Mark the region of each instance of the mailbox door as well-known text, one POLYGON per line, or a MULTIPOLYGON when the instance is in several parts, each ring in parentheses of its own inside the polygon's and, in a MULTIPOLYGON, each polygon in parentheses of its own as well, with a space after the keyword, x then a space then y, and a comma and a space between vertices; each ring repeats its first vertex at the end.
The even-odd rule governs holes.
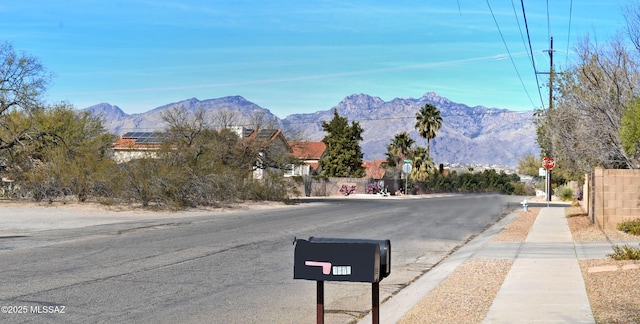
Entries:
POLYGON ((307 241, 314 243, 373 243, 378 244, 380 248, 381 268, 380 280, 390 275, 391 269, 391 245, 390 240, 377 240, 369 239, 347 238, 314 237, 310 237, 307 241))
POLYGON ((303 279, 319 281, 375 282, 379 282, 380 278, 380 249, 378 244, 366 243, 312 243, 308 241, 299 239, 297 240, 294 255, 294 279, 303 279))

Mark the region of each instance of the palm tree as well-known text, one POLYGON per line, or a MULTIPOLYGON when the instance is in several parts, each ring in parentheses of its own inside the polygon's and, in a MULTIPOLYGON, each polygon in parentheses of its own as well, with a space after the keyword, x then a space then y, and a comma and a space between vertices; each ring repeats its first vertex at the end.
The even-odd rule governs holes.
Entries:
POLYGON ((400 166, 402 165, 403 160, 409 158, 411 154, 412 149, 411 149, 415 142, 409 135, 406 131, 396 134, 387 148, 387 153, 386 153, 388 164, 393 167, 400 166))
POLYGON ((433 160, 428 156, 426 148, 419 146, 414 149, 412 153, 413 159, 413 167, 410 174, 410 178, 414 180, 421 181, 425 181, 429 175, 433 173, 435 169, 433 160))
POLYGON ((416 122, 415 127, 418 131, 419 135, 427 140, 427 155, 430 156, 430 140, 436 138, 436 132, 441 128, 442 122, 442 118, 438 109, 433 105, 429 104, 425 104, 425 106, 420 109, 418 113, 416 113, 416 122))

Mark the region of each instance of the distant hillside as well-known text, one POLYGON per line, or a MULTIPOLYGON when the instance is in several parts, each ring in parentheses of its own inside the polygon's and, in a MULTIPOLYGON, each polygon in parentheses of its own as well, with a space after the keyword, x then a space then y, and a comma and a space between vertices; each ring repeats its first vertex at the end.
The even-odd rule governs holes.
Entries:
POLYGON ((532 112, 515 112, 504 109, 488 108, 480 106, 472 107, 451 101, 431 92, 419 98, 396 99, 386 102, 380 98, 362 94, 350 95, 330 109, 306 114, 296 114, 280 119, 269 111, 239 96, 235 96, 204 100, 190 99, 165 105, 144 113, 128 115, 119 108, 105 103, 86 108, 94 113, 99 114, 105 119, 107 128, 117 134, 136 130, 147 131, 160 130, 165 127, 161 118, 162 112, 175 106, 181 106, 193 111, 201 108, 214 115, 223 110, 234 111, 236 115, 236 123, 248 126, 252 125, 251 116, 260 115, 292 134, 298 129, 306 140, 319 141, 327 134, 321 128, 322 121, 329 121, 333 116, 333 109, 337 109, 340 115, 346 117, 351 121, 358 121, 364 129, 362 145, 366 160, 384 158, 386 147, 395 134, 406 130, 419 145, 426 145, 426 141, 419 137, 414 127, 416 111, 427 103, 435 105, 440 111, 443 118, 443 126, 431 144, 432 155, 437 163, 455 163, 496 164, 510 166, 515 166, 521 157, 530 153, 538 154, 539 149, 535 141, 535 127, 532 122, 532 112))

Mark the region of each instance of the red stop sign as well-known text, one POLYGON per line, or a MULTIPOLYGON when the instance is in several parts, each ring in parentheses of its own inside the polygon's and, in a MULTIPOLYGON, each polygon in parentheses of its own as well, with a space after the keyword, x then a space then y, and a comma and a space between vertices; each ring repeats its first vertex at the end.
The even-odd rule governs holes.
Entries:
POLYGON ((550 156, 547 156, 543 158, 542 163, 543 168, 550 170, 554 168, 555 164, 555 162, 554 158, 550 156))

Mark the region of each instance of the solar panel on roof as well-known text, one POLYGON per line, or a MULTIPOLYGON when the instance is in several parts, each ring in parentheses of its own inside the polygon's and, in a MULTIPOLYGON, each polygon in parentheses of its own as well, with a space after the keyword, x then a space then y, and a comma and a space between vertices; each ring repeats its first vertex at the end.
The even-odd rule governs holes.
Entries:
POLYGON ((121 136, 124 139, 135 139, 135 143, 138 144, 144 143, 149 144, 162 144, 166 134, 161 133, 149 132, 128 132, 121 136))
POLYGON ((261 130, 259 134, 257 135, 257 139, 264 140, 269 139, 274 135, 276 131, 274 130, 261 130))
POLYGON ((155 133, 149 132, 141 132, 137 139, 136 139, 135 143, 140 144, 159 144, 163 143, 164 138, 164 134, 155 133))

